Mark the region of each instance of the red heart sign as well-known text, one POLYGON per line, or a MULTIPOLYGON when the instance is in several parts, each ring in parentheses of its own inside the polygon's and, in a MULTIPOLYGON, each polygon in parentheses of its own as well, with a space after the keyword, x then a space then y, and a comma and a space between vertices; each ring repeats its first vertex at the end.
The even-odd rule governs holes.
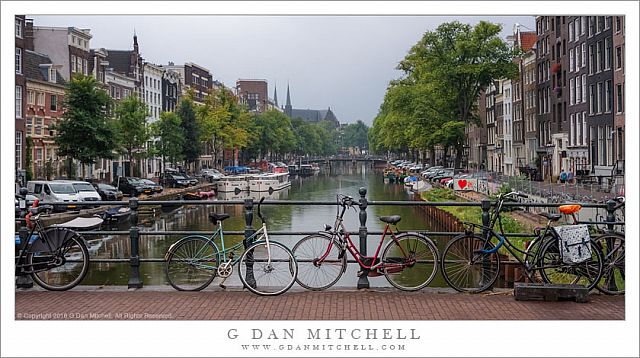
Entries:
POLYGON ((464 189, 467 185, 467 181, 463 179, 464 180, 460 180, 459 179, 458 184, 461 189, 464 189))

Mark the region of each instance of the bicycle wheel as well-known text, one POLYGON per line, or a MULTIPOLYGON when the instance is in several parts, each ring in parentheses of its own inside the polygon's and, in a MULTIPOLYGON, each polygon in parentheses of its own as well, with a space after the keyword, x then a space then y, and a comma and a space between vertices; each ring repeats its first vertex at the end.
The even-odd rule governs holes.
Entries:
POLYGON ((495 247, 492 243, 487 241, 478 235, 463 235, 453 239, 447 244, 443 253, 441 263, 442 273, 445 280, 451 287, 458 291, 463 292, 478 293, 487 290, 493 285, 497 278, 499 273, 500 261, 497 252, 487 253, 480 252, 483 250, 490 250, 495 247))
POLYGON ((281 294, 285 292, 292 286, 295 281, 298 270, 298 266, 294 257, 290 250, 280 243, 271 241, 267 246, 266 241, 261 241, 253 244, 244 252, 239 261, 239 271, 240 278, 244 286, 254 293, 265 296, 273 296, 281 294))
POLYGON ((37 271, 31 274, 34 281, 40 286, 48 290, 57 291, 62 291, 70 289, 79 284, 87 274, 89 265, 89 253, 82 236, 73 230, 55 228, 46 230, 42 235, 47 237, 45 243, 41 237, 32 244, 30 248, 27 261, 31 268, 37 271))
POLYGON ((615 295, 620 295, 625 293, 625 241, 624 236, 616 234, 606 234, 591 239, 597 243, 602 252, 603 256, 603 271, 602 276, 596 287, 600 291, 606 294, 615 295))
POLYGON ((294 247, 292 251, 299 265, 299 270, 296 281, 300 286, 310 290, 324 290, 334 285, 340 278, 346 269, 347 264, 345 252, 341 250, 340 245, 330 237, 318 234, 314 234, 301 239, 294 247), (320 261, 319 259, 324 256, 328 252, 324 260, 320 261))
POLYGON ((430 283, 436 275, 438 264, 438 258, 437 249, 430 239, 414 234, 405 234, 397 236, 397 241, 393 240, 389 241, 384 250, 382 256, 382 267, 385 277, 391 285, 401 290, 410 291, 414 291, 422 289, 430 283))
POLYGON ((603 260, 602 253, 597 244, 591 244, 591 248, 592 254, 590 259, 582 263, 574 264, 564 263, 560 254, 558 243, 558 239, 547 241, 541 250, 538 270, 546 283, 557 284, 575 284, 587 287, 590 290, 596 286, 602 274, 603 260))
POLYGON ((218 262, 218 249, 208 238, 204 237, 192 236, 194 237, 185 237, 169 248, 166 255, 165 266, 165 273, 169 284, 177 290, 184 291, 198 291, 203 289, 209 285, 216 275, 218 262))

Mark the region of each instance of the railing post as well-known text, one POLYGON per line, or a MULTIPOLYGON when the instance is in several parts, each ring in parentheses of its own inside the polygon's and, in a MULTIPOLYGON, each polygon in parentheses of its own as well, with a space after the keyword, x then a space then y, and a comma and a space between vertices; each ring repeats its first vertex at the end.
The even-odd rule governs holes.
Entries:
MULTIPOLYGON (((19 232, 20 242, 22 243, 29 239, 29 232, 26 226, 26 221, 24 221, 28 211, 26 200, 27 190, 26 188, 21 188, 19 192, 20 199, 19 202, 20 213, 19 216, 21 220, 19 232)), ((34 283, 29 275, 17 275, 16 282, 16 288, 32 288, 34 283)))
MULTIPOLYGON (((615 225, 608 223, 612 223, 616 221, 615 212, 616 201, 610 199, 606 202, 606 206, 607 214, 606 221, 608 222, 607 226, 610 231, 614 231, 615 225)), ((609 254, 611 249, 615 243, 613 238, 605 238, 605 244, 608 252, 603 252, 603 255, 606 256, 609 254)), ((611 291, 618 291, 616 283, 614 279, 609 279, 605 278, 605 281, 608 281, 608 289, 611 291)), ((610 275, 615 274, 612 269, 609 274, 610 275)))
MULTIPOLYGON (((256 232, 252 225, 253 221, 253 199, 245 199, 244 203, 245 215, 245 224, 246 224, 243 243, 245 250, 251 245, 251 241, 248 239, 256 232)), ((253 287, 257 286, 256 285, 255 280, 253 272, 253 256, 250 252, 247 256, 246 265, 247 269, 246 274, 247 284, 253 287)))
MULTIPOLYGON (((368 205, 366 197, 367 190, 363 186, 359 190, 360 197, 359 202, 359 206, 360 210, 359 214, 360 226, 359 230, 360 248, 360 252, 363 256, 367 256, 367 233, 368 233, 366 225, 367 215, 366 210, 368 205)), ((358 280, 357 289, 369 288, 370 286, 368 279, 369 270, 365 269, 362 269, 362 272, 358 280)), ((376 263, 370 262, 369 261, 370 266, 376 263)))
MULTIPOLYGON (((490 215, 489 211, 491 206, 490 200, 486 200, 486 199, 481 201, 481 205, 482 215, 481 214, 482 221, 482 225, 486 227, 490 226, 490 215)), ((483 237, 486 236, 486 230, 483 230, 483 237)))
POLYGON ((141 279, 139 269, 140 265, 139 250, 139 238, 138 217, 138 208, 139 204, 137 198, 131 197, 129 201, 129 207, 131 211, 130 218, 129 218, 131 226, 129 232, 130 230, 130 275, 128 283, 128 288, 142 288, 143 282, 141 279))

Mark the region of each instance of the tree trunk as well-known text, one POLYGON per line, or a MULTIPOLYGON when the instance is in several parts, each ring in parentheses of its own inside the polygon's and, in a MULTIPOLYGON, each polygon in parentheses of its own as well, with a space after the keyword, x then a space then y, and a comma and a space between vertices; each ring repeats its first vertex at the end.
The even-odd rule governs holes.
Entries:
POLYGON ((461 165, 463 150, 464 150, 463 147, 462 143, 458 143, 456 146, 455 168, 458 169, 462 168, 461 167, 461 165))

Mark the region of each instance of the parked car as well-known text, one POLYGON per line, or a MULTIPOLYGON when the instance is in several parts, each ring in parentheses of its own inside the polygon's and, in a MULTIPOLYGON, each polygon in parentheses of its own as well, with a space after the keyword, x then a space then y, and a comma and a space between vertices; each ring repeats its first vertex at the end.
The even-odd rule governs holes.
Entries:
POLYGON ((160 183, 165 187, 169 187, 176 188, 180 187, 185 188, 190 185, 190 181, 181 175, 174 173, 166 172, 161 174, 160 179, 160 183))
POLYGON ((140 179, 135 177, 119 177, 111 184, 127 195, 134 197, 144 193, 145 194, 152 194, 152 188, 151 188, 140 181, 140 179))
POLYGON ((54 205, 54 211, 63 211, 69 209, 75 209, 79 208, 76 204, 82 200, 78 193, 71 183, 67 182, 45 181, 36 180, 27 182, 28 195, 29 193, 45 203, 54 205))
POLYGON ((93 186, 89 182, 83 181, 61 180, 57 180, 54 182, 64 182, 71 183, 74 188, 82 200, 83 201, 100 201, 101 197, 93 186))
POLYGON ((199 181, 198 180, 196 177, 188 175, 189 174, 183 173, 182 173, 177 174, 185 178, 189 183, 189 185, 193 186, 197 185, 199 181))
POLYGON ((217 170, 215 169, 203 169, 201 172, 202 179, 212 182, 220 180, 223 176, 224 175, 217 170))
POLYGON ((111 185, 102 183, 94 183, 93 186, 97 192, 100 196, 102 201, 118 201, 123 199, 123 193, 111 185))
POLYGON ((147 179, 140 179, 141 182, 146 185, 152 188, 152 193, 160 193, 163 191, 163 187, 160 185, 156 183, 151 180, 147 179))

